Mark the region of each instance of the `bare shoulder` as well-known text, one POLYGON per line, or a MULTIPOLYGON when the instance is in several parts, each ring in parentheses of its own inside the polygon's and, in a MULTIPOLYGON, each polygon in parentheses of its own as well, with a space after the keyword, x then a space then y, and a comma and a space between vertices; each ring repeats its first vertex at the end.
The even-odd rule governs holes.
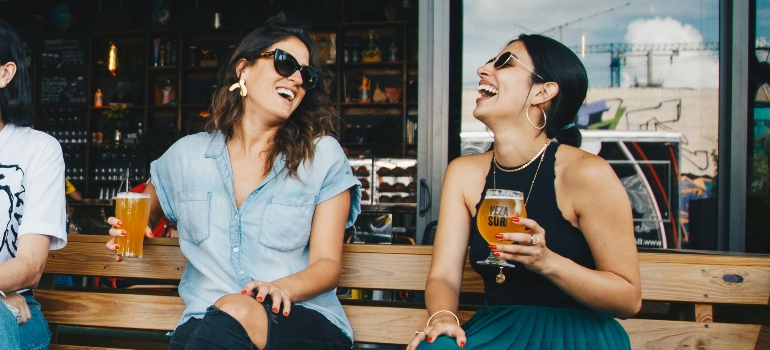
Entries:
POLYGON ((472 215, 475 209, 475 204, 479 201, 490 166, 492 157, 491 151, 480 154, 468 155, 457 158, 448 165, 442 188, 442 207, 447 206, 449 202, 462 203, 472 215))
POLYGON ((447 167, 447 176, 453 175, 466 176, 472 176, 480 174, 486 176, 492 156, 491 151, 486 153, 468 155, 462 156, 455 159, 450 162, 447 167))
POLYGON ((604 187, 610 182, 617 182, 619 185, 619 179, 607 161, 598 156, 568 145, 561 145, 558 150, 556 156, 556 166, 557 178, 561 178, 565 185, 570 186, 570 188, 579 188, 590 190, 595 187, 604 187))

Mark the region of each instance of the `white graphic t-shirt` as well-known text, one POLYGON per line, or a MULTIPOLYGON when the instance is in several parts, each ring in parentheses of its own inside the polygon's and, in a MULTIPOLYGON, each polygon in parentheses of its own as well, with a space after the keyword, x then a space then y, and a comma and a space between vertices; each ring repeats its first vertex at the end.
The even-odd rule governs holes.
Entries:
POLYGON ((18 250, 19 237, 26 234, 40 234, 52 236, 50 247, 52 251, 66 246, 66 207, 64 187, 64 164, 61 147, 54 138, 42 132, 25 127, 19 127, 8 123, 0 132, 0 264, 15 257, 18 250))

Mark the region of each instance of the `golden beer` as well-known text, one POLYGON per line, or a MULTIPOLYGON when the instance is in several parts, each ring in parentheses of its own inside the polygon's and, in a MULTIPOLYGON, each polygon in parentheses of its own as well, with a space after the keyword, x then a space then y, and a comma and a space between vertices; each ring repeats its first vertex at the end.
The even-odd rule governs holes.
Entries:
POLYGON ((115 199, 116 203, 116 210, 115 215, 123 224, 122 229, 126 231, 126 236, 120 237, 118 239, 119 248, 117 252, 117 256, 124 257, 134 257, 141 258, 143 254, 143 242, 146 228, 148 223, 150 207, 150 194, 122 192, 117 194, 115 199))
MULTIPOLYGON (((518 191, 499 189, 488 189, 477 213, 477 227, 482 237, 491 245, 511 242, 497 239, 495 235, 500 233, 525 232, 525 227, 511 222, 511 217, 527 217, 523 193, 518 191)), ((481 264, 510 266, 503 259, 497 258, 491 255, 486 260, 477 262, 481 264)))

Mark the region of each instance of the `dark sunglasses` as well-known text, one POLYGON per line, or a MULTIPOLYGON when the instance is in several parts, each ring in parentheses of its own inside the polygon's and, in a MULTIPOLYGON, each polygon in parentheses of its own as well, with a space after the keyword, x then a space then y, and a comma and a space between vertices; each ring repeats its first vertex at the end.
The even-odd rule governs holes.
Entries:
POLYGON ((281 76, 288 77, 298 70, 299 70, 303 80, 302 85, 305 88, 309 90, 315 87, 320 79, 320 75, 317 69, 311 66, 301 66, 292 55, 280 49, 274 49, 276 50, 261 53, 258 58, 270 57, 274 57, 274 68, 281 76))
POLYGON ((496 69, 500 69, 512 59, 516 61, 520 65, 529 71, 540 79, 544 81, 545 79, 533 70, 526 65, 519 59, 509 51, 502 54, 498 57, 490 59, 486 64, 493 62, 496 69))

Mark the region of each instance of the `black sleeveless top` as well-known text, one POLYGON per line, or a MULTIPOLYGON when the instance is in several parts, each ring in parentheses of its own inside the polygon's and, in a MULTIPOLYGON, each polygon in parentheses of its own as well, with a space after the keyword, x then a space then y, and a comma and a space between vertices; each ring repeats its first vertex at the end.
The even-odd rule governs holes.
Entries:
MULTIPOLYGON (((547 148, 530 196, 529 191, 539 163, 539 158, 523 170, 515 172, 493 171, 494 163, 490 163, 490 167, 480 201, 476 206, 477 212, 488 188, 493 188, 496 175, 496 188, 501 189, 509 189, 523 192, 526 199, 529 195, 527 206, 528 217, 536 221, 545 229, 546 244, 550 250, 587 268, 595 269, 595 263, 588 245, 581 231, 576 228, 563 216, 557 205, 554 183, 556 177, 554 167, 555 155, 559 145, 555 140, 547 148)), ((532 272, 522 265, 514 262, 517 267, 502 269, 506 277, 504 284, 497 284, 495 279, 500 267, 480 265, 475 262, 486 259, 490 252, 489 245, 481 236, 476 225, 476 217, 473 216, 471 225, 470 252, 471 265, 475 271, 481 275, 484 281, 486 298, 489 305, 527 305, 572 308, 586 308, 555 285, 542 275, 532 272)))

